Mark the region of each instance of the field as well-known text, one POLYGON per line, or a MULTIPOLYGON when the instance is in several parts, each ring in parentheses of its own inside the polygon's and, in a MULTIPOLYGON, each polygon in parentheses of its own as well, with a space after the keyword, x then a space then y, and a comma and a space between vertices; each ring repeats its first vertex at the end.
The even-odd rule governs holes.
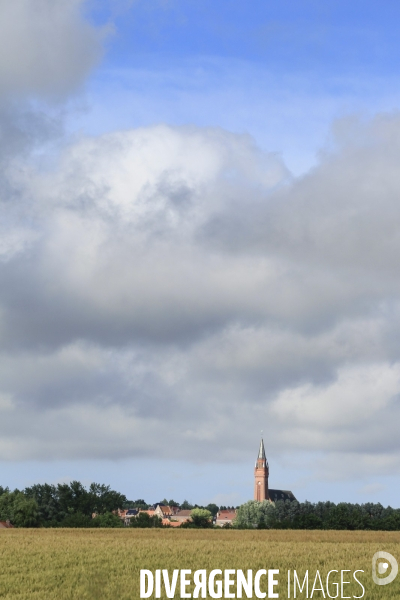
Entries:
MULTIPOLYGON (((245 531, 223 530, 176 530, 56 529, 50 530, 17 529, 0 531, 0 598, 25 600, 104 599, 122 600, 139 598, 139 570, 172 569, 244 569, 280 569, 278 593, 280 598, 287 598, 287 571, 295 569, 302 577, 308 568, 312 582, 318 568, 324 581, 328 572, 333 569, 365 570, 358 577, 367 590, 363 598, 391 600, 400 597, 400 574, 393 583, 382 587, 373 584, 371 576, 371 560, 374 553, 381 550, 387 551, 400 559, 400 532, 245 531)), ((344 596, 362 595, 362 588, 355 582, 353 587, 345 586, 344 596)), ((316 591, 312 598, 323 598, 322 591, 316 591)), ((307 598, 305 594, 296 593, 298 598, 307 598)), ((178 591, 174 598, 180 598, 178 591)), ((353 575, 346 573, 349 579, 353 575)))

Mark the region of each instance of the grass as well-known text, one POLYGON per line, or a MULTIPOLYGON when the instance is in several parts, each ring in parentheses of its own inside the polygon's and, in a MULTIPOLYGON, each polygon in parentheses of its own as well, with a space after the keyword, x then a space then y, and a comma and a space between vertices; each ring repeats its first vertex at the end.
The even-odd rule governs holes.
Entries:
MULTIPOLYGON (((359 576, 366 589, 365 598, 390 600, 400 598, 400 574, 394 582, 386 586, 378 586, 372 583, 371 572, 372 555, 379 550, 389 551, 400 561, 400 532, 280 531, 190 530, 80 529, 16 529, 0 531, 0 598, 8 600, 62 600, 71 599, 122 600, 139 598, 139 569, 176 569, 249 569, 280 569, 279 598, 287 598, 287 569, 296 569, 303 578, 306 568, 310 573, 310 579, 314 579, 316 569, 320 571, 323 581, 329 569, 365 570, 359 576)), ((361 595, 361 587, 346 587, 348 596, 361 595)), ((322 598, 322 592, 315 592, 313 598, 322 598)), ((305 598, 306 594, 298 594, 298 598, 305 598)))

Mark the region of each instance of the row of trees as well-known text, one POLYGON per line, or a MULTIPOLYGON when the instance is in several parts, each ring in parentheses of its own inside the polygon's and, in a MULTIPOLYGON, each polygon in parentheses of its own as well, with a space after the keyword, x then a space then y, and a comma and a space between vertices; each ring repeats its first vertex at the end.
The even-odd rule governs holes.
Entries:
MULTIPOLYGON (((93 483, 87 489, 77 480, 69 484, 60 484, 56 485, 40 484, 29 487, 22 491, 0 487, 0 521, 10 521, 15 527, 123 527, 122 521, 114 512, 119 508, 135 505, 139 508, 148 508, 147 504, 142 500, 131 502, 122 494, 113 490, 109 486, 93 483)), ((372 503, 360 504, 322 502, 316 503, 291 501, 287 500, 274 503, 250 501, 240 506, 233 526, 237 528, 306 529, 372 530, 400 530, 400 510, 372 503)), ((193 506, 186 501, 180 505, 164 499, 160 504, 167 504, 191 510, 191 520, 181 527, 212 527, 212 517, 220 510, 216 504, 210 504, 206 507, 193 506)), ((131 519, 131 527, 162 527, 162 521, 157 516, 151 517, 147 514, 141 512, 138 517, 131 519)))
POLYGON ((349 530, 400 530, 400 509, 394 509, 390 507, 385 508, 380 504, 367 503, 359 504, 324 502, 313 503, 307 502, 288 501, 278 501, 274 504, 267 501, 260 502, 250 501, 240 506, 233 527, 242 528, 298 529, 326 529, 349 530))
MULTIPOLYGON (((130 501, 122 494, 113 490, 109 486, 93 483, 87 488, 77 481, 67 484, 50 485, 46 484, 39 484, 26 488, 22 491, 18 490, 11 491, 7 488, 0 487, 0 521, 10 521, 15 527, 123 527, 123 522, 114 512, 119 508, 137 508, 145 510, 150 506, 142 499, 135 501, 130 501)), ((219 507, 213 503, 205 507, 190 504, 186 499, 182 504, 164 499, 159 504, 169 505, 192 511, 192 520, 184 527, 207 527, 212 526, 212 517, 218 512, 219 507)), ((162 520, 156 516, 151 517, 145 513, 141 513, 130 521, 132 527, 162 527, 162 520)))
POLYGON ((10 521, 15 527, 74 527, 97 526, 101 527, 122 525, 121 521, 113 512, 122 506, 126 501, 126 497, 122 494, 113 490, 109 486, 93 483, 86 489, 80 482, 74 481, 69 484, 57 484, 59 485, 40 484, 29 487, 22 491, 16 490, 12 492, 7 488, 0 487, 0 521, 10 521), (94 512, 98 517, 92 519, 94 512))

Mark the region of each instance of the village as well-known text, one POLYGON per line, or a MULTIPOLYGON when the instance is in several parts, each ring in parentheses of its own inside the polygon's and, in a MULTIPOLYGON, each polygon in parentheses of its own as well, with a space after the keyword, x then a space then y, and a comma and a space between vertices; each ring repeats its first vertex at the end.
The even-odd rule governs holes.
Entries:
MULTIPOLYGON (((140 513, 146 514, 150 517, 157 517, 161 520, 162 526, 179 527, 183 524, 191 521, 191 517, 192 509, 181 509, 175 506, 169 506, 161 503, 146 509, 132 509, 118 510, 118 515, 123 521, 125 526, 131 526, 131 519, 137 518, 140 513)), ((236 517, 236 509, 232 508, 219 510, 212 520, 213 525, 221 527, 230 527, 236 517)))
MULTIPOLYGON (((118 515, 123 521, 125 526, 132 526, 131 520, 139 517, 140 513, 146 514, 150 517, 159 517, 163 526, 178 527, 190 522, 192 510, 162 503, 158 503, 146 509, 134 508, 130 508, 123 510, 118 510, 118 515)), ((263 439, 261 439, 254 472, 254 500, 259 502, 266 501, 273 503, 279 500, 295 500, 293 493, 287 490, 282 490, 270 489, 268 484, 269 474, 269 466, 267 461, 263 439)), ((221 507, 212 518, 212 524, 219 527, 231 527, 237 515, 237 509, 233 507, 223 508, 221 507)))

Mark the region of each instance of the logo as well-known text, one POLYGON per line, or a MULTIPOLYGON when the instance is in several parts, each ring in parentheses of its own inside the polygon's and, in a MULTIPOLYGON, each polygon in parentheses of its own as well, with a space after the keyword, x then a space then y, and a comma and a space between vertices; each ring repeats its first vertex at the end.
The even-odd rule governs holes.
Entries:
POLYGON ((372 559, 372 577, 375 584, 380 585, 386 585, 392 582, 396 577, 398 573, 398 564, 396 560, 389 552, 380 551, 375 553, 372 559), (381 576, 387 573, 388 573, 384 578, 381 576), (388 572, 389 566, 391 567, 391 570, 388 572))

